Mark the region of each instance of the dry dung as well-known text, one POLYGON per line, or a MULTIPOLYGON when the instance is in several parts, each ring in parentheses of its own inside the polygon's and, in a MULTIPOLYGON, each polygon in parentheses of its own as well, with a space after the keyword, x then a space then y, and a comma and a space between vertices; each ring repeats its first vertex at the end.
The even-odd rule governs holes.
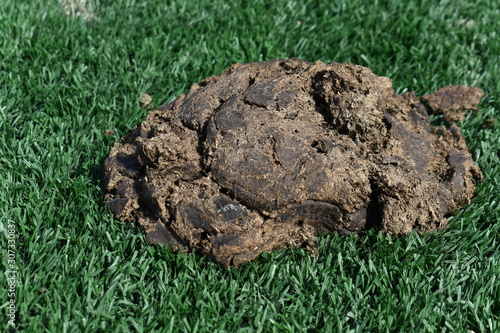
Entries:
POLYGON ((339 232, 345 234, 374 228, 397 235, 407 234, 413 230, 428 232, 443 228, 447 225, 446 217, 469 203, 475 188, 474 182, 482 178, 481 172, 474 162, 459 129, 453 122, 460 119, 465 111, 476 108, 483 93, 479 88, 448 86, 432 94, 418 98, 413 93, 395 94, 390 78, 374 75, 370 69, 352 64, 309 62, 296 59, 234 64, 220 75, 207 78, 170 104, 149 112, 146 120, 115 144, 104 163, 106 204, 119 220, 135 222, 144 228, 149 242, 169 244, 175 249, 194 249, 226 267, 252 260, 263 252, 293 246, 305 246, 314 252, 316 236, 323 233, 339 232), (450 127, 430 127, 428 112, 449 114, 450 127))

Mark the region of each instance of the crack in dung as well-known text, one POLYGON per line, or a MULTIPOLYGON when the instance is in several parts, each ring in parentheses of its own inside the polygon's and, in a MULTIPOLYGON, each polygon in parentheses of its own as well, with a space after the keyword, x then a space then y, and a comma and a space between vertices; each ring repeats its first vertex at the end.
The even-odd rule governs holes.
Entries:
POLYGON ((383 205, 379 201, 380 191, 374 177, 370 177, 369 183, 370 185, 370 190, 371 190, 367 207, 366 224, 366 230, 373 229, 379 229, 382 225, 382 215, 383 205))
POLYGON ((334 120, 333 115, 331 112, 330 107, 328 103, 322 95, 324 93, 324 89, 322 85, 324 77, 325 71, 320 71, 314 75, 310 84, 310 90, 311 88, 310 94, 314 100, 316 112, 320 113, 323 117, 326 126, 331 128, 334 124, 334 120))
POLYGON ((198 140, 197 151, 199 155, 199 163, 204 176, 208 175, 210 172, 210 166, 207 166, 204 160, 205 151, 204 144, 206 140, 207 136, 207 129, 209 121, 208 120, 202 125, 201 130, 197 132, 198 138, 198 140))
POLYGON ((315 103, 315 108, 316 112, 320 113, 323 117, 326 127, 333 127, 334 119, 329 106, 325 99, 317 93, 313 93, 312 96, 315 103))

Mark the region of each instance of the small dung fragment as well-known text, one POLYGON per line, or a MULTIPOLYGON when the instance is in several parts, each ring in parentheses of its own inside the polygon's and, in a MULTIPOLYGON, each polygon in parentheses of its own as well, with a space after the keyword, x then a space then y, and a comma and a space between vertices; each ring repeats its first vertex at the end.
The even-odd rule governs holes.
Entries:
POLYGON ((486 128, 493 125, 494 123, 495 125, 496 119, 494 118, 489 118, 485 120, 483 126, 481 127, 486 128))
POLYGON ((139 100, 142 108, 145 109, 151 109, 152 107, 152 103, 151 105, 152 99, 152 97, 147 93, 143 93, 140 98, 139 100))
POLYGON ((114 145, 104 164, 105 203, 119 220, 139 223, 145 231, 150 242, 167 244, 176 249, 194 249, 228 268, 252 260, 264 252, 294 246, 304 246, 314 253, 316 235, 335 232, 345 234, 375 228, 398 236, 414 231, 427 232, 444 228, 453 211, 470 203, 477 182, 482 177, 457 126, 431 128, 428 118, 428 111, 457 114, 476 108, 483 94, 480 89, 458 86, 446 87, 419 99, 410 93, 395 95, 390 78, 375 75, 369 68, 343 63, 310 63, 297 58, 233 65, 222 73, 192 86, 189 92, 171 103, 149 112, 145 121, 114 145))
POLYGON ((116 134, 115 130, 111 129, 109 129, 105 131, 104 135, 107 136, 112 136, 116 134))
POLYGON ((445 119, 449 124, 463 120, 466 112, 470 110, 477 111, 477 106, 484 95, 484 93, 480 88, 457 85, 450 85, 436 91, 434 93, 421 97, 422 101, 427 104, 431 112, 437 114, 445 114, 445 119))

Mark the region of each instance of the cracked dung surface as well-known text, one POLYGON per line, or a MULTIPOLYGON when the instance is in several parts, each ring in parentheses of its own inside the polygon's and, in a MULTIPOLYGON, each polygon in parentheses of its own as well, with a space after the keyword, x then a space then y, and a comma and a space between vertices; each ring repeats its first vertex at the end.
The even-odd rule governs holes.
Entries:
POLYGON ((143 227, 150 242, 196 250, 211 257, 223 266, 234 266, 253 259, 263 252, 291 246, 306 246, 314 252, 314 237, 322 233, 339 232, 344 234, 375 228, 394 234, 406 234, 415 229, 422 233, 446 227, 446 216, 469 203, 474 191, 474 181, 482 178, 480 170, 473 162, 464 140, 457 126, 430 128, 427 110, 445 113, 450 110, 457 112, 476 107, 482 95, 481 89, 458 86, 450 86, 419 99, 410 93, 394 94, 391 79, 373 74, 370 69, 355 65, 311 63, 296 59, 283 60, 233 65, 218 76, 207 78, 170 104, 149 112, 145 121, 113 147, 104 164, 105 174, 106 204, 119 220, 136 222, 143 227))

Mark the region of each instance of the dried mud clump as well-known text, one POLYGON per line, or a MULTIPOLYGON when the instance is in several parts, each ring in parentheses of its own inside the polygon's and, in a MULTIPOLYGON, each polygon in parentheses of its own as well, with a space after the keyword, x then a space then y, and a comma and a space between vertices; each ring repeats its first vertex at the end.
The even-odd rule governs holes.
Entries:
POLYGON ((451 85, 419 99, 410 93, 394 94, 391 79, 373 74, 370 69, 355 65, 314 63, 290 59, 233 65, 218 76, 207 78, 172 103, 149 112, 146 120, 114 146, 104 164, 105 174, 106 204, 119 220, 136 222, 145 229, 149 242, 169 244, 175 248, 194 249, 211 257, 223 266, 234 266, 253 259, 263 252, 290 246, 306 246, 313 252, 315 235, 337 231, 344 234, 374 228, 394 234, 406 234, 414 230, 426 232, 444 228, 451 213, 469 203, 475 188, 474 181, 482 177, 457 126, 430 128, 427 112, 445 113, 450 110, 456 114, 476 107, 483 93, 480 89, 451 85))

